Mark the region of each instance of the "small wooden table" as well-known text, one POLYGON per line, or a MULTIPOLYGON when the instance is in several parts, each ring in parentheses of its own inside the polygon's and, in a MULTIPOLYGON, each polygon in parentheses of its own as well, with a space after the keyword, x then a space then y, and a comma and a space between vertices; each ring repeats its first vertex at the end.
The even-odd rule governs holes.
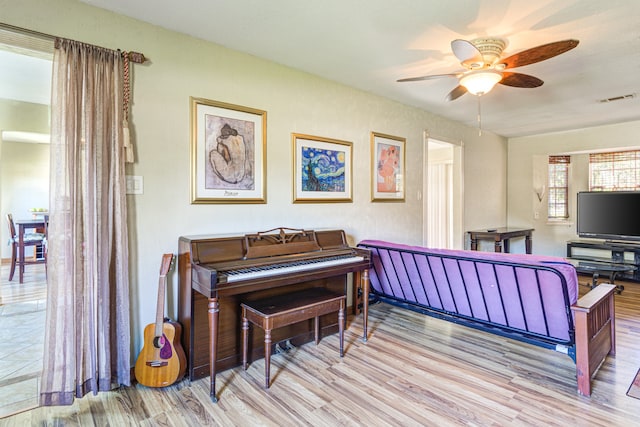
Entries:
POLYGON ((325 288, 312 288, 267 298, 249 303, 241 303, 242 312, 243 370, 247 370, 248 337, 249 322, 261 327, 265 333, 264 345, 265 355, 265 388, 269 388, 270 382, 271 330, 280 327, 314 318, 315 340, 316 346, 319 342, 319 316, 338 311, 338 317, 340 348, 340 357, 343 357, 344 337, 344 311, 346 298, 344 294, 338 294, 325 288))
POLYGON ((525 237, 525 249, 527 254, 532 254, 532 243, 531 236, 533 229, 521 229, 505 227, 497 228, 473 231, 469 231, 471 242, 471 250, 477 250, 477 246, 478 240, 491 240, 495 242, 494 245, 495 252, 502 252, 503 246, 505 254, 510 252, 510 239, 514 237, 525 237))

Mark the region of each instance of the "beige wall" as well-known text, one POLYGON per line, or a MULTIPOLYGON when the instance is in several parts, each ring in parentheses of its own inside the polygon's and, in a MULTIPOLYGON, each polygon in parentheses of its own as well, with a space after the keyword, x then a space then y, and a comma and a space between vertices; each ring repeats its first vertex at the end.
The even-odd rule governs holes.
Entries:
POLYGON ((566 241, 577 238, 575 226, 575 211, 576 192, 588 190, 588 151, 595 151, 640 148, 640 120, 616 125, 603 126, 566 132, 510 139, 508 147, 508 225, 519 226, 529 226, 535 228, 533 235, 533 253, 566 256, 566 241), (549 224, 546 219, 546 197, 539 203, 534 191, 534 183, 546 178, 546 165, 547 157, 552 154, 572 154, 570 172, 571 176, 569 205, 570 213, 569 221, 563 224, 549 224), (535 210, 539 210, 539 219, 535 219, 535 210))
MULTIPOLYGON (((419 195, 422 189, 423 130, 427 129, 436 138, 464 143, 465 150, 465 185, 465 226, 476 227, 506 222, 506 139, 484 132, 480 138, 477 130, 401 104, 248 55, 100 10, 72 0, 47 1, 25 0, 20 2, 0 0, 3 21, 13 25, 103 46, 143 52, 150 60, 147 64, 134 66, 132 121, 137 160, 128 170, 128 174, 144 176, 144 195, 128 196, 130 230, 132 333, 134 354, 140 349, 143 327, 154 320, 158 270, 162 252, 176 252, 178 236, 205 233, 236 233, 253 232, 280 226, 312 228, 332 227, 345 229, 352 245, 365 238, 387 239, 420 244, 422 236, 422 201, 419 195), (204 98, 267 110, 267 205, 190 205, 189 96, 204 98), (353 203, 335 204, 292 204, 291 132, 323 136, 353 142, 353 203), (370 156, 369 135, 371 130, 407 138, 406 203, 370 203, 370 156)), ((176 316, 177 277, 174 273, 170 278, 169 316, 176 316)))
MULTIPOLYGON (((48 207, 49 157, 49 145, 4 141, 0 139, 0 213, 2 217, 2 223, 0 229, 1 259, 9 259, 11 255, 10 248, 6 243, 10 237, 9 232, 5 219, 7 213, 12 213, 15 219, 22 219, 30 217, 29 209, 33 208, 48 207)), ((44 133, 49 133, 49 107, 45 105, 0 99, 0 136, 2 131, 18 131, 44 133)))

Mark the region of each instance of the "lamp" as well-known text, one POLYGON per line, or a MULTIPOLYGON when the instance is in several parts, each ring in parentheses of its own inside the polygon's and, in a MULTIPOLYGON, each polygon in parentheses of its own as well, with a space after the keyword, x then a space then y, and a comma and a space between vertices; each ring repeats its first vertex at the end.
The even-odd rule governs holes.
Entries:
POLYGON ((545 185, 541 185, 541 186, 534 187, 534 191, 536 194, 539 201, 541 203, 545 195, 545 191, 546 189, 545 185))
POLYGON ((502 78, 502 73, 491 69, 485 70, 471 71, 460 78, 460 85, 464 86, 470 94, 481 96, 489 92, 502 78))

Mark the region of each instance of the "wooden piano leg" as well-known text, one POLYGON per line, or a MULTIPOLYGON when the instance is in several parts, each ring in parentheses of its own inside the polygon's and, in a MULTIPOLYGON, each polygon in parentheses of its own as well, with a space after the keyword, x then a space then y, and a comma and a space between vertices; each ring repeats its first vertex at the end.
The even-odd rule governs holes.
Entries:
POLYGON ((208 311, 210 338, 210 347, 209 351, 210 355, 210 397, 213 403, 217 403, 215 378, 216 376, 216 354, 218 335, 219 302, 217 298, 209 298, 208 311))
POLYGON ((265 329, 264 333, 265 335, 264 343, 265 349, 264 347, 265 353, 265 387, 267 390, 270 386, 270 367, 271 345, 271 329, 265 329))
POLYGON ((246 309, 243 305, 242 310, 242 333, 243 347, 242 351, 243 355, 243 370, 247 371, 248 363, 248 336, 249 324, 248 320, 246 316, 246 309))
POLYGON ((339 343, 340 357, 343 357, 344 353, 344 329, 345 313, 344 315, 345 307, 345 301, 343 298, 340 302, 340 307, 338 313, 339 336, 339 343))
POLYGON ((369 291, 369 273, 368 269, 363 270, 362 279, 363 301, 363 342, 367 342, 367 335, 368 337, 367 329, 368 313, 369 291))

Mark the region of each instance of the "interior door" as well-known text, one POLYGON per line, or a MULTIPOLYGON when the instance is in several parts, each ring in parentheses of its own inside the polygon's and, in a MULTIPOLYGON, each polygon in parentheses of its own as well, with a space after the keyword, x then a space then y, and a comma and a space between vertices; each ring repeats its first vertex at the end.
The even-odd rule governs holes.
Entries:
POLYGON ((461 144, 455 144, 431 138, 425 135, 425 147, 424 175, 425 179, 423 187, 424 201, 424 211, 423 244, 428 247, 439 248, 460 249, 464 248, 464 239, 462 221, 463 192, 462 187, 462 160, 463 148, 461 144))

